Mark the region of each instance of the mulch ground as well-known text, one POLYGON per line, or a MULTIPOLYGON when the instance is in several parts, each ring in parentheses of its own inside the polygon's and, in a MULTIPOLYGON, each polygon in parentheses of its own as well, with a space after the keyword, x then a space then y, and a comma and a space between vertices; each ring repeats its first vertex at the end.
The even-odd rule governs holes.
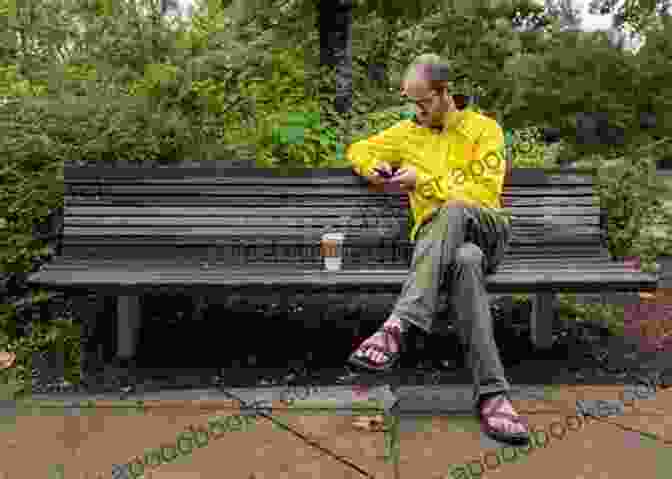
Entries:
MULTIPOLYGON (((138 357, 128 363, 105 359, 85 385, 68 384, 58 373, 60 367, 56 356, 48 353, 37 355, 33 361, 34 376, 33 389, 35 393, 159 391, 165 389, 268 386, 295 383, 322 385, 346 384, 368 380, 371 375, 361 375, 345 366, 345 360, 354 347, 375 330, 384 317, 380 312, 346 311, 344 325, 322 319, 311 324, 291 319, 307 312, 286 307, 283 315, 279 309, 261 311, 248 303, 248 311, 238 312, 235 316, 244 315, 247 321, 236 321, 230 309, 209 307, 200 323, 195 323, 189 316, 188 309, 162 304, 162 311, 171 311, 170 317, 148 314, 141 333, 138 357)), ((672 349, 644 351, 636 337, 610 335, 606 329, 589 321, 569 322, 556 319, 553 324, 555 343, 550 350, 536 351, 529 342, 529 319, 518 310, 506 312, 494 305, 495 335, 507 376, 512 383, 540 384, 620 384, 635 376, 667 371, 672 364, 672 349)), ((429 335, 414 329, 409 338, 409 349, 394 372, 371 380, 396 385, 470 384, 471 374, 464 366, 464 355, 456 334, 449 326, 445 333, 429 335)), ((159 307, 148 303, 146 308, 159 307)))

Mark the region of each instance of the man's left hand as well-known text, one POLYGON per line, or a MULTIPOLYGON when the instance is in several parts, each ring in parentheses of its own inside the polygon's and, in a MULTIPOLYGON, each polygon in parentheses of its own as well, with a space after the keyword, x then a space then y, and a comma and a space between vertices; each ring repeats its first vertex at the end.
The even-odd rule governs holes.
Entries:
POLYGON ((416 185, 417 177, 415 168, 411 166, 404 168, 397 171, 396 175, 391 178, 386 182, 389 184, 398 185, 402 192, 408 192, 414 190, 416 185))

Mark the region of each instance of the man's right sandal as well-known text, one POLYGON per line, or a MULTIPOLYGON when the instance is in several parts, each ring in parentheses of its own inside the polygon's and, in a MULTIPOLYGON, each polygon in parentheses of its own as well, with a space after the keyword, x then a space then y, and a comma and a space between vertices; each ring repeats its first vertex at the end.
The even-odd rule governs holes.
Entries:
POLYGON ((399 328, 393 327, 383 327, 373 334, 383 333, 387 349, 377 344, 366 344, 366 340, 357 350, 352 353, 348 359, 349 364, 374 372, 387 372, 391 370, 399 359, 400 355, 405 349, 404 337, 399 328), (388 358, 381 363, 372 361, 366 354, 371 349, 382 353, 388 358), (390 352, 389 347, 389 340, 390 336, 394 339, 398 346, 398 351, 394 353, 390 352))

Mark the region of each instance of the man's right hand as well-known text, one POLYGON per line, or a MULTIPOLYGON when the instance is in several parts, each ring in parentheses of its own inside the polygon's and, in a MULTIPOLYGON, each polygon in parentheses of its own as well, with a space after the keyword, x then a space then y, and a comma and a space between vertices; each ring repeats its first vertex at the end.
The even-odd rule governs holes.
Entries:
POLYGON ((374 185, 381 185, 385 183, 387 179, 374 170, 378 169, 387 172, 391 174, 392 172, 392 168, 390 164, 386 162, 382 161, 376 164, 372 172, 367 178, 370 183, 374 185))

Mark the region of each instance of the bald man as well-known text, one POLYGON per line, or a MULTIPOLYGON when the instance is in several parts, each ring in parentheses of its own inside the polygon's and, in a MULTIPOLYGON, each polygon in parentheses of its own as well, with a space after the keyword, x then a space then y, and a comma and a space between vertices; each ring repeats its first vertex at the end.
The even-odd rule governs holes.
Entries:
POLYGON ((403 351, 405 333, 415 325, 430 334, 441 300, 452 301, 456 314, 456 326, 467 352, 467 361, 473 372, 475 413, 481 420, 486 434, 499 441, 521 446, 529 442, 528 428, 514 410, 507 393, 510 389, 493 336, 492 321, 484 278, 485 274, 493 273, 503 258, 511 236, 510 222, 502 210, 501 195, 506 170, 503 133, 496 121, 474 112, 457 110, 449 91, 448 67, 437 55, 423 55, 414 61, 407 71, 402 84, 401 94, 415 103, 415 119, 402 121, 377 135, 350 145, 346 154, 355 172, 377 185, 385 183, 399 188, 408 194, 415 222, 409 238, 415 243, 411 266, 400 296, 387 320, 376 333, 364 341, 348 360, 350 364, 372 371, 390 371, 403 351), (398 170, 391 178, 394 166, 398 170))

